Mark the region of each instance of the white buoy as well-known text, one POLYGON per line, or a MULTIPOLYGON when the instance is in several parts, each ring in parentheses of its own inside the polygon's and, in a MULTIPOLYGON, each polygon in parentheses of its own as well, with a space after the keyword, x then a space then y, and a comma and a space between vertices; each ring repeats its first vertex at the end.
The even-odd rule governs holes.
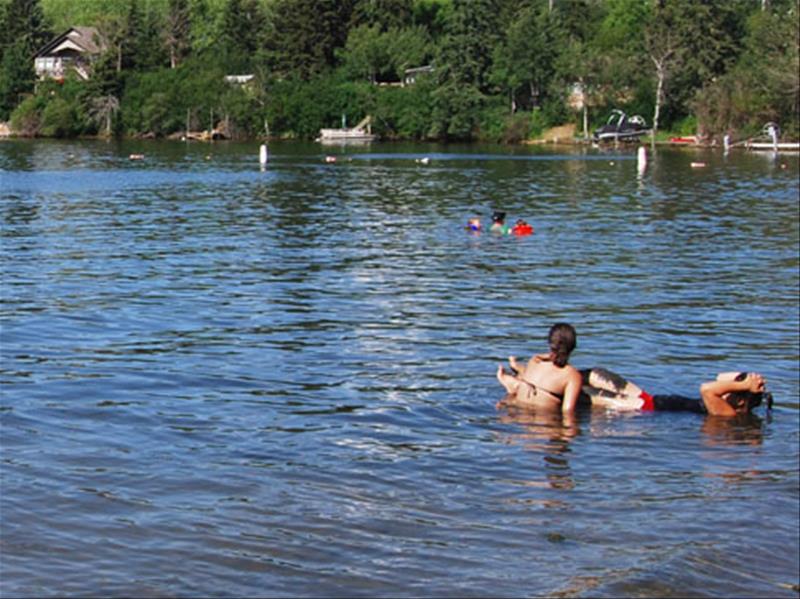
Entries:
POLYGON ((268 150, 266 144, 262 144, 260 147, 260 152, 259 157, 260 163, 262 167, 267 165, 268 159, 268 150))
POLYGON ((641 146, 638 148, 637 159, 637 164, 638 172, 640 175, 644 173, 647 165, 647 152, 645 146, 641 146))

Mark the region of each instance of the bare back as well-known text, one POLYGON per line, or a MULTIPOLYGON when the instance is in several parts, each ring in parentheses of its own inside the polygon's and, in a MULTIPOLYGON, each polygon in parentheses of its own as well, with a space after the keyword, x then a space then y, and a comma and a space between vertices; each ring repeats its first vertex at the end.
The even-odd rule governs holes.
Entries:
POLYGON ((540 357, 533 357, 520 372, 521 382, 517 390, 517 402, 541 408, 573 410, 581 387, 581 375, 574 367, 568 364, 562 367, 557 366, 549 360, 544 360, 540 357))

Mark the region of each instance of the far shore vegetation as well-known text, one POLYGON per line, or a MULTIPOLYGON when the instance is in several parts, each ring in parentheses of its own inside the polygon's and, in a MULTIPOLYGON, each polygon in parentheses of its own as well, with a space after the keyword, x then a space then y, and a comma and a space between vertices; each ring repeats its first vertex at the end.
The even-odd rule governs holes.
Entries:
POLYGON ((321 128, 351 126, 369 115, 373 132, 385 139, 519 143, 540 137, 545 130, 560 126, 581 138, 605 121, 613 108, 642 116, 656 132, 718 140, 727 134, 739 139, 759 134, 766 122, 778 123, 784 140, 800 137, 800 0, 0 0, 0 118, 14 135, 34 137, 179 137, 195 131, 208 136, 212 131, 231 139, 315 138, 321 128), (94 28, 101 49, 91 57, 86 78, 68 70, 58 77, 38 77, 33 60, 50 41, 73 27, 94 28))

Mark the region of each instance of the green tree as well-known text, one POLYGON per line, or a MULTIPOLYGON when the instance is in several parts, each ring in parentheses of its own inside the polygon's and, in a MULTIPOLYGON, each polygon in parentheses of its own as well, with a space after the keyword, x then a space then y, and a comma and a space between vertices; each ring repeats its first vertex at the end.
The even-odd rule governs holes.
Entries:
POLYGON ((52 32, 46 23, 40 0, 11 0, 4 6, 0 6, 0 23, 3 27, 0 31, 0 49, 20 42, 33 54, 52 38, 52 32))
POLYGON ((653 127, 655 132, 659 127, 663 110, 669 99, 672 108, 671 121, 681 117, 688 109, 687 104, 704 83, 725 73, 738 57, 742 25, 744 16, 740 3, 732 3, 721 0, 711 0, 702 3, 691 0, 661 0, 652 7, 646 27, 644 39, 646 51, 654 69, 655 83, 653 127))
POLYGON ((33 91, 35 76, 33 66, 27 47, 23 42, 4 46, 2 58, 0 62, 0 120, 7 120, 13 110, 22 100, 25 95, 33 91))
POLYGON ((498 39, 498 23, 494 3, 490 0, 454 0, 453 11, 449 15, 437 60, 438 88, 434 94, 435 105, 432 128, 434 135, 447 138, 466 139, 471 138, 477 126, 485 97, 490 88, 490 71, 492 50, 498 39))
POLYGON ((414 0, 412 12, 412 21, 414 25, 424 27, 431 39, 436 40, 443 34, 448 16, 452 8, 452 0, 414 0))
POLYGON ((174 69, 187 55, 190 45, 191 15, 188 0, 169 0, 165 38, 168 50, 170 63, 170 67, 174 69))
POLYGON ((78 118, 75 112, 74 105, 65 99, 60 97, 55 97, 49 101, 42 112, 41 134, 47 137, 69 137, 73 136, 79 132, 78 118))
POLYGON ((129 0, 129 6, 127 17, 122 26, 121 55, 121 65, 123 69, 130 70, 136 69, 145 70, 160 67, 166 64, 167 56, 163 41, 164 35, 164 22, 160 14, 151 8, 143 9, 140 0, 129 0))
POLYGON ((260 54, 263 44, 263 35, 266 24, 265 17, 258 0, 229 0, 223 13, 219 43, 221 51, 221 63, 229 73, 243 73, 252 72, 256 57, 260 54))
MULTIPOLYGON (((571 27, 572 32, 563 47, 557 66, 558 77, 564 88, 582 92, 582 127, 585 136, 589 134, 590 110, 605 118, 610 108, 626 108, 637 96, 637 91, 647 82, 649 90, 649 75, 652 65, 644 49, 644 28, 652 9, 650 4, 641 0, 607 0, 603 4, 604 12, 595 14, 596 21, 591 29, 585 25, 571 27)), ((637 106, 636 112, 642 109, 637 106)))
POLYGON ((53 36, 45 24, 45 20, 39 0, 12 0, 7 4, 0 7, 0 69, 0 119, 4 120, 8 118, 11 112, 20 102, 24 95, 32 92, 36 78, 32 56, 53 36))
POLYGON ((373 84, 380 80, 389 81, 401 81, 405 69, 424 64, 430 53, 430 47, 426 33, 421 27, 393 28, 381 33, 378 26, 360 25, 351 30, 346 46, 338 55, 346 72, 356 77, 366 79, 373 84))
POLYGON ((800 24, 796 16, 800 13, 800 2, 793 0, 788 3, 773 3, 769 10, 754 10, 745 24, 744 48, 735 65, 724 75, 708 82, 692 103, 697 113, 699 128, 708 135, 731 133, 738 130, 751 135, 762 128, 766 121, 777 121, 784 132, 796 137, 800 131, 800 62, 798 43, 800 36, 800 24))
POLYGON ((269 42, 269 62, 274 72, 281 77, 296 77, 306 80, 325 72, 335 66, 337 50, 345 46, 348 36, 348 29, 341 24, 349 22, 352 11, 352 0, 276 0, 273 13, 272 36, 269 42))
POLYGON ((360 25, 351 30, 345 47, 340 53, 346 70, 357 77, 364 77, 371 83, 375 83, 380 73, 388 70, 390 59, 385 37, 382 33, 379 25, 360 25))
POLYGON ((525 8, 520 11, 508 29, 504 41, 496 46, 493 76, 493 80, 506 90, 509 96, 512 114, 520 106, 530 110, 537 108, 542 104, 553 81, 556 71, 556 64, 562 44, 559 24, 554 13, 543 6, 538 8, 525 8))
POLYGON ((655 78, 656 82, 654 111, 652 122, 652 127, 654 134, 659 130, 661 111, 666 101, 667 89, 673 75, 683 67, 689 48, 686 37, 687 33, 684 28, 685 20, 676 2, 665 2, 656 3, 651 15, 645 33, 645 50, 655 70, 655 78))
POLYGON ((399 29, 412 25, 413 7, 412 0, 354 0, 350 25, 350 29, 360 26, 377 26, 382 33, 392 28, 399 29))
POLYGON ((399 29, 393 28, 389 29, 385 35, 391 64, 396 78, 401 80, 406 69, 425 65, 431 60, 433 52, 433 46, 426 29, 420 26, 414 26, 399 29))

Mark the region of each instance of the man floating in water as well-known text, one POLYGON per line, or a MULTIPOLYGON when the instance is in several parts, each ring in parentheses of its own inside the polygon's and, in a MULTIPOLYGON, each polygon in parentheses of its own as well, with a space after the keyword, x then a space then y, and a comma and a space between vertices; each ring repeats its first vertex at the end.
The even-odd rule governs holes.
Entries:
POLYGON ((583 395, 589 399, 592 405, 622 411, 686 411, 717 416, 731 417, 750 413, 764 401, 767 405, 767 410, 772 408, 772 395, 766 391, 766 382, 762 374, 743 372, 720 373, 715 380, 702 383, 700 387, 700 399, 692 398, 676 395, 650 395, 635 384, 612 372, 601 368, 580 371, 583 378, 583 395))

